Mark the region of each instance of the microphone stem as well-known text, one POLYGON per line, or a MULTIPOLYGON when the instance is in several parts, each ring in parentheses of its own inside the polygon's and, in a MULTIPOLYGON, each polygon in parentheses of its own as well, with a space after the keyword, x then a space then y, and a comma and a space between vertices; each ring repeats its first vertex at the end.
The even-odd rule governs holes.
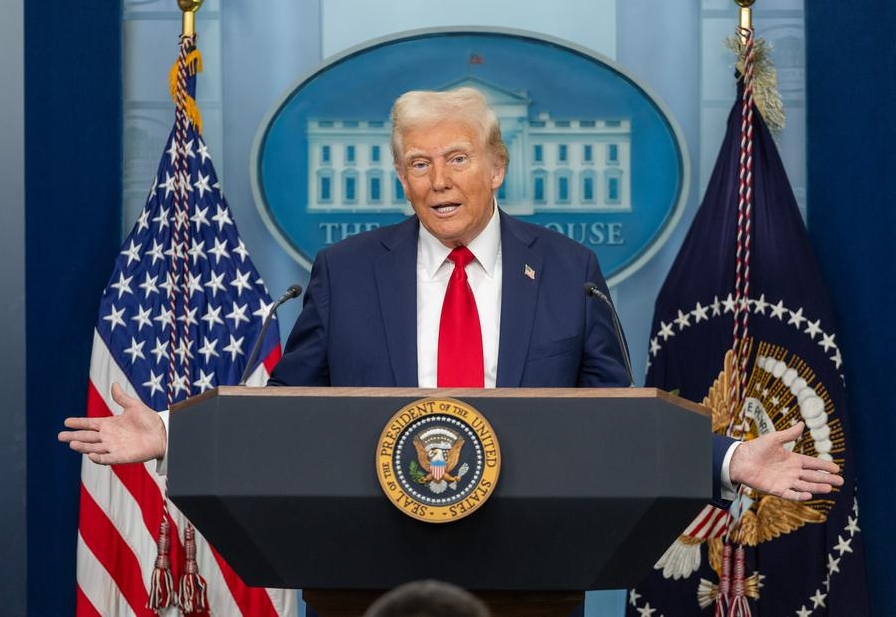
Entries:
POLYGON ((616 336, 624 362, 630 384, 630 386, 634 386, 633 374, 630 363, 629 355, 626 343, 625 343, 620 323, 616 312, 611 304, 611 313, 616 336))
POLYGON ((254 366, 256 360, 270 324, 273 320, 272 318, 276 310, 282 302, 279 302, 274 305, 268 315, 264 320, 257 344, 253 348, 252 353, 248 361, 242 377, 238 385, 245 386, 254 366))
POLYGON ((261 331, 258 337, 240 380, 238 386, 245 386, 248 379, 253 369, 268 329, 278 308, 287 301, 300 295, 302 290, 300 286, 294 285, 273 305, 264 320, 261 331))
POLYGON ((585 291, 587 295, 596 297, 608 307, 612 320, 616 339, 623 359, 629 382, 631 387, 635 387, 627 345, 625 341, 618 315, 614 305, 607 295, 602 292, 597 286, 590 282, 585 284, 585 291))

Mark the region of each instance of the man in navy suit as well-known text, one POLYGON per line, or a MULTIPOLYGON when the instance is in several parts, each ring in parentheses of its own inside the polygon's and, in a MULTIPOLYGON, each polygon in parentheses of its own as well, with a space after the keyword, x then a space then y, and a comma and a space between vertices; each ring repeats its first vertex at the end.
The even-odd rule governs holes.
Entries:
POLYGON ((393 153, 398 177, 417 215, 400 224, 356 236, 317 253, 302 312, 287 343, 285 355, 272 374, 271 385, 398 386, 437 387, 436 370, 440 309, 453 267, 448 254, 457 246, 466 246, 476 259, 465 268, 481 319, 485 386, 515 387, 627 386, 631 384, 606 306, 582 294, 583 284, 590 281, 608 293, 593 252, 560 234, 507 216, 499 210, 493 195, 505 178, 507 155, 496 117, 477 90, 463 88, 448 92, 408 92, 397 100, 393 110, 393 153))
MULTIPOLYGON (((418 312, 417 289, 425 285, 428 294, 442 300, 452 264, 446 260, 450 249, 440 244, 415 216, 399 224, 354 237, 317 253, 303 309, 288 340, 284 356, 273 371, 270 385, 377 386, 436 387, 434 367, 437 340, 419 341, 428 333, 438 333, 437 309, 429 317, 418 312), (424 242, 434 255, 432 267, 421 266, 417 258, 424 242)), ((631 385, 606 305, 582 293, 582 283, 592 281, 607 291, 593 252, 560 234, 507 216, 489 204, 488 230, 494 241, 482 246, 482 235, 466 240, 477 260, 466 268, 482 314, 490 309, 479 297, 498 296, 500 328, 483 324, 485 385, 501 387, 576 387, 627 386, 631 385), (500 291, 489 288, 500 275, 500 291)))
MULTIPOLYGON (((435 387, 445 385, 439 377, 440 314, 453 269, 449 256, 459 246, 473 254, 464 271, 475 302, 481 334, 481 356, 477 337, 478 385, 488 387, 600 387, 632 385, 623 350, 614 333, 609 307, 582 294, 583 284, 589 281, 608 293, 593 252, 559 234, 509 217, 499 210, 494 196, 504 179, 508 157, 496 116, 476 89, 463 88, 446 92, 409 92, 397 99, 392 113, 394 166, 416 215, 397 225, 358 235, 320 252, 315 260, 303 309, 288 340, 284 356, 271 375, 270 385, 397 386, 435 387)), ((714 438, 714 486, 717 498, 738 481, 783 498, 803 500, 841 484, 837 465, 788 451, 783 445, 796 439, 803 427, 801 423, 786 431, 774 432, 739 445, 724 437, 714 438)), ((164 458, 167 442, 165 415, 155 413, 114 385, 112 395, 124 413, 108 418, 68 418, 59 439, 99 464, 114 464, 164 458)))

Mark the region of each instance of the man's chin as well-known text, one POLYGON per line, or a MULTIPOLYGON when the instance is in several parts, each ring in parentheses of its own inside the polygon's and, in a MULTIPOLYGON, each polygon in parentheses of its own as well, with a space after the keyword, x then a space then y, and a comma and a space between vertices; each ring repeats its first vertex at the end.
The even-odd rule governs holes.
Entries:
POLYGON ((423 223, 427 231, 444 245, 453 248, 465 244, 464 240, 468 235, 467 230, 458 225, 446 224, 445 221, 434 220, 429 220, 423 223))

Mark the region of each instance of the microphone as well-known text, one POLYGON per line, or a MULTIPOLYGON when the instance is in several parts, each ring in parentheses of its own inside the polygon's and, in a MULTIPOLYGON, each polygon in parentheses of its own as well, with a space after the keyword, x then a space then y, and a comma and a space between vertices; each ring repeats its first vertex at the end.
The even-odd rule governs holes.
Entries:
POLYGON ((251 354, 238 385, 245 386, 248 379, 254 369, 254 365, 268 329, 276 310, 284 303, 299 296, 303 290, 301 286, 297 284, 292 284, 286 291, 274 304, 264 320, 261 331, 254 346, 251 354))
POLYGON ((635 385, 631 368, 628 349, 626 345, 617 313, 613 304, 609 297, 605 294, 592 282, 587 282, 583 285, 586 296, 598 298, 607 306, 613 322, 614 330, 618 345, 623 357, 627 374, 631 388, 635 385))

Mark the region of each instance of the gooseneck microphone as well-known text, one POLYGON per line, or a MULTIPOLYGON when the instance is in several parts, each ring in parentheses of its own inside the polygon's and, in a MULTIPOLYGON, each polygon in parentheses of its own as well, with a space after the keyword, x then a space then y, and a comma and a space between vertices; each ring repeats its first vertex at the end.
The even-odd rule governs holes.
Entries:
POLYGON ((626 345, 617 313, 613 304, 609 297, 605 294, 592 282, 586 282, 584 285, 584 291, 587 296, 591 297, 595 297, 602 301, 607 307, 612 319, 616 339, 624 361, 630 386, 634 387, 634 383, 633 374, 631 369, 628 349, 626 345))
POLYGON ((247 381, 253 370, 258 355, 268 329, 276 310, 284 303, 301 295, 303 290, 301 286, 297 284, 292 284, 286 291, 273 305, 264 320, 261 331, 257 339, 238 385, 245 386, 247 381))

